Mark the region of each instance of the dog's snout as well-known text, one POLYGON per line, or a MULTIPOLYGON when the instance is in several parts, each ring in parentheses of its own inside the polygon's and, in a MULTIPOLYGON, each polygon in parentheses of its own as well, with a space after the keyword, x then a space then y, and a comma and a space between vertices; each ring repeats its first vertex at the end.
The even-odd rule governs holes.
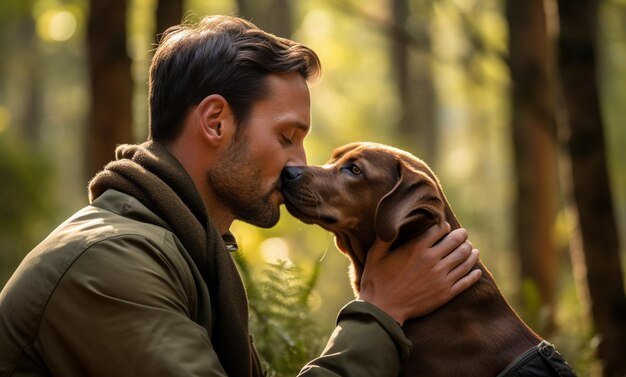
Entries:
POLYGON ((293 166, 288 166, 283 169, 283 170, 281 175, 284 182, 285 181, 294 181, 298 179, 302 176, 303 171, 301 167, 293 166))

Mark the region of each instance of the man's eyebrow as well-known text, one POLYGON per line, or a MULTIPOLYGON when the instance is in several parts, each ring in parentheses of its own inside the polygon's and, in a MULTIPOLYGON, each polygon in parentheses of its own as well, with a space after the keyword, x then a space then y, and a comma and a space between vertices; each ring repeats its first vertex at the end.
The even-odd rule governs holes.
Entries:
POLYGON ((295 122, 290 122, 290 125, 303 131, 306 133, 308 133, 309 132, 311 127, 308 124, 297 121, 293 121, 295 122))

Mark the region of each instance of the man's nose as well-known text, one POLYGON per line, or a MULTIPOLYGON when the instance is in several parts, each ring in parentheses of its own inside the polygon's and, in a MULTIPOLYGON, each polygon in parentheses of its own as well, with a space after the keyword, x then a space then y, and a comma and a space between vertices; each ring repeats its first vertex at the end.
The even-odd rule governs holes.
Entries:
POLYGON ((287 164, 287 165, 294 166, 304 166, 308 165, 306 152, 304 148, 304 146, 301 146, 295 150, 294 153, 289 160, 287 164))
POLYGON ((302 175, 303 171, 301 167, 295 166, 287 166, 282 170, 281 177, 283 181, 295 181, 299 179, 302 175))

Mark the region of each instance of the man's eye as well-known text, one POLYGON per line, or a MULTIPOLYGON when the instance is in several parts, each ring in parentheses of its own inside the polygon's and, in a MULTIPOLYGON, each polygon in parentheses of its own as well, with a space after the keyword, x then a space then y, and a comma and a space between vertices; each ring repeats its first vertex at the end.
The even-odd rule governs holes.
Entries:
POLYGON ((282 139, 282 142, 286 145, 291 145, 293 144, 293 140, 290 138, 284 135, 281 135, 282 139))

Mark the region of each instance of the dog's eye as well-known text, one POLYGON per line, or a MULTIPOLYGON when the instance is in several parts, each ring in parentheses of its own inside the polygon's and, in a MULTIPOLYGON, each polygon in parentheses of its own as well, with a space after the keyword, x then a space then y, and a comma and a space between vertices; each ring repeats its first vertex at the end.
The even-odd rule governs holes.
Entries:
POLYGON ((362 172, 361 168, 356 165, 352 164, 354 165, 349 166, 349 169, 351 173, 355 175, 359 175, 363 173, 362 172))

